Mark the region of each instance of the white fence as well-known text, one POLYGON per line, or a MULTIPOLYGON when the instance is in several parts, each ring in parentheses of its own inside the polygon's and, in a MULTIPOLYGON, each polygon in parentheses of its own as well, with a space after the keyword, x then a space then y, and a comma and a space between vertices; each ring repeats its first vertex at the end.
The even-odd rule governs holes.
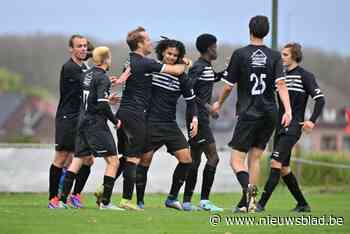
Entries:
MULTIPOLYGON (((54 155, 54 149, 52 145, 0 145, 0 192, 48 192, 48 184, 49 168, 54 155)), ((177 164, 177 160, 172 156, 166 153, 165 148, 161 148, 155 155, 149 173, 147 188, 146 192, 157 193, 167 193, 170 188, 172 178, 172 174, 177 164)), ((229 165, 229 151, 225 150, 219 152, 220 160, 217 171, 216 177, 214 182, 213 191, 218 192, 240 191, 240 187, 229 165)), ((102 182, 105 164, 103 159, 97 159, 92 169, 85 191, 91 192, 95 191, 96 187, 102 182)), ((199 176, 196 188, 198 192, 202 183, 202 172, 206 160, 204 154, 199 172, 199 176)), ((122 176, 116 182, 115 192, 122 192, 122 176)))

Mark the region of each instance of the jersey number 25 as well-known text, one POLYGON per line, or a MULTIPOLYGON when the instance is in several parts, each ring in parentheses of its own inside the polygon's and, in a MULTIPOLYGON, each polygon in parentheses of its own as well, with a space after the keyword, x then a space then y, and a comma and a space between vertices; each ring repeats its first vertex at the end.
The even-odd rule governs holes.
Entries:
POLYGON ((266 88, 266 84, 264 80, 265 77, 266 79, 266 74, 262 73, 259 77, 254 73, 253 72, 250 76, 250 81, 253 82, 254 82, 251 92, 252 95, 259 95, 263 94, 266 88))

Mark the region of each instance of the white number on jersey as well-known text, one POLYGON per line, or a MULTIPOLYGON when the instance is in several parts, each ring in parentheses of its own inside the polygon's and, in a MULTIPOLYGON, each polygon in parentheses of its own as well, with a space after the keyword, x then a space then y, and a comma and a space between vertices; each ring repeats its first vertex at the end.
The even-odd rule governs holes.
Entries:
POLYGON ((252 73, 250 76, 250 81, 253 82, 254 82, 253 89, 252 87, 251 94, 254 95, 259 95, 263 94, 266 88, 266 84, 264 80, 262 79, 266 78, 266 74, 261 73, 259 78, 255 73, 252 73))
POLYGON ((85 110, 87 110, 88 102, 88 98, 90 91, 86 90, 83 90, 83 105, 85 110))

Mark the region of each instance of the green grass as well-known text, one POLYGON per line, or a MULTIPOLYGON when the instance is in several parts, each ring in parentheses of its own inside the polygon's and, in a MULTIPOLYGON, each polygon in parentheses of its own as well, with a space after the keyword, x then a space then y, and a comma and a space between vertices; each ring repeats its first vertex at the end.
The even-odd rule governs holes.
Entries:
MULTIPOLYGON (((89 194, 85 198, 87 208, 79 210, 47 210, 47 196, 43 194, 25 194, 21 193, 11 194, 0 193, 0 234, 12 234, 23 233, 27 234, 56 233, 72 234, 77 233, 88 234, 86 233, 99 234, 126 233, 130 234, 139 233, 168 233, 220 233, 224 234, 245 233, 317 233, 350 233, 350 218, 349 189, 341 190, 337 189, 331 192, 321 192, 319 188, 307 189, 306 195, 312 207, 313 211, 310 215, 317 217, 325 215, 333 215, 339 217, 344 217, 344 224, 340 226, 324 226, 318 225, 310 226, 279 226, 267 225, 263 226, 247 225, 236 225, 228 226, 223 222, 214 227, 209 224, 210 212, 197 212, 187 213, 163 208, 164 195, 155 194, 146 196, 146 210, 142 212, 101 211, 96 209, 93 196, 89 194)), ((231 213, 231 206, 238 201, 240 194, 236 193, 213 194, 211 198, 216 203, 226 208, 221 217, 229 216, 244 217, 284 216, 299 216, 288 211, 295 206, 291 196, 285 188, 279 188, 273 196, 267 208, 268 211, 262 214, 253 214, 239 215, 231 213)), ((117 201, 121 198, 117 193, 112 198, 117 201)), ((195 196, 195 203, 198 203, 198 196, 195 196)))

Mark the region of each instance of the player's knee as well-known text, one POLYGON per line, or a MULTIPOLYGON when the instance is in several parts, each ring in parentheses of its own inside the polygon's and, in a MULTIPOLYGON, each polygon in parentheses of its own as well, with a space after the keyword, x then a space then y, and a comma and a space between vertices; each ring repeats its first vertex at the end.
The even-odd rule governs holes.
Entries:
POLYGON ((145 167, 149 167, 151 163, 151 160, 141 160, 139 164, 137 164, 145 167))
POLYGON ((284 176, 288 175, 290 172, 290 167, 289 166, 287 167, 282 167, 281 171, 281 175, 284 176))
POLYGON ((60 151, 62 152, 56 152, 55 157, 53 163, 55 166, 59 167, 63 167, 66 161, 69 159, 70 155, 69 153, 65 151, 60 151))
POLYGON ((239 171, 242 167, 241 163, 239 161, 232 159, 230 161, 230 165, 233 171, 235 172, 239 171))
POLYGON ((152 159, 152 156, 147 156, 149 155, 142 157, 142 159, 140 161, 139 165, 146 167, 149 167, 151 163, 152 159))
POLYGON ((179 162, 188 164, 192 164, 192 159, 190 155, 188 154, 186 155, 181 156, 183 157, 179 157, 179 162))
POLYGON ((83 159, 79 158, 74 158, 70 164, 68 168, 69 171, 76 173, 78 172, 82 165, 83 159))
POLYGON ((106 162, 109 167, 116 168, 119 166, 119 161, 117 157, 118 156, 112 156, 110 157, 106 157, 106 162))
POLYGON ((255 161, 259 161, 264 151, 262 149, 255 147, 251 150, 250 150, 248 154, 249 154, 249 156, 250 160, 255 161))
POLYGON ((137 165, 140 163, 141 159, 137 157, 127 157, 127 160, 125 161, 133 163, 137 165))
POLYGON ((184 163, 188 163, 192 164, 192 160, 191 155, 190 153, 184 153, 183 155, 182 153, 180 157, 178 157, 179 162, 184 163))
POLYGON ((271 168, 281 169, 282 167, 282 166, 281 162, 278 161, 274 159, 272 159, 271 162, 271 168))
POLYGON ((239 157, 232 157, 231 156, 230 165, 234 172, 245 170, 246 170, 246 167, 243 159, 239 157))
POLYGON ((250 155, 249 154, 248 161, 249 161, 253 163, 260 162, 260 155, 254 154, 250 155))

